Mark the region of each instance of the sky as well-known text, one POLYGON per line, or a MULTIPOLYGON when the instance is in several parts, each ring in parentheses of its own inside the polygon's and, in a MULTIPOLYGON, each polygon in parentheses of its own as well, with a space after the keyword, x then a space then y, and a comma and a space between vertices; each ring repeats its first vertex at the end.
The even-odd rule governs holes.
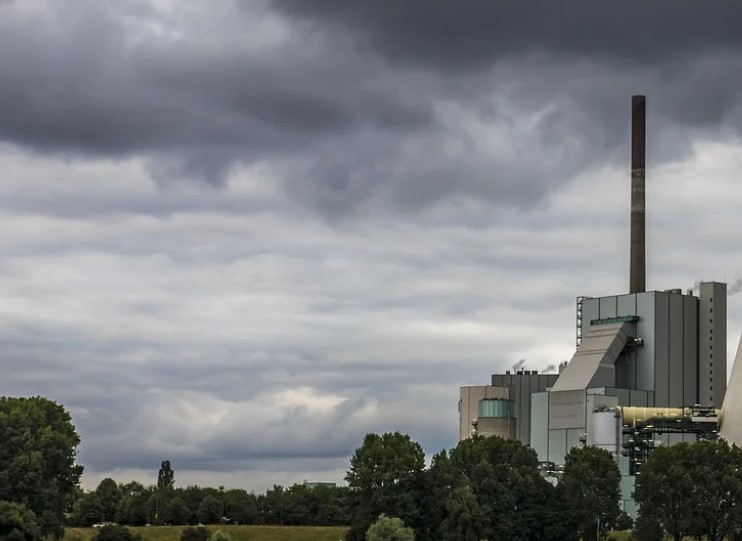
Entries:
MULTIPOLYGON (((572 357, 575 339, 575 297, 623 293, 628 289, 629 129, 631 94, 647 95, 648 288, 690 288, 699 280, 727 280, 733 294, 742 288, 741 213, 742 56, 741 5, 737 0, 692 1, 498 0, 0 0, 0 395, 43 395, 66 406, 81 437, 78 459, 85 466, 84 485, 92 489, 103 477, 153 482, 162 459, 172 461, 177 483, 254 489, 303 481, 341 481, 352 453, 367 432, 406 432, 430 454, 456 445, 458 386, 479 384, 525 358, 525 368, 539 371, 572 357)), ((729 370, 742 327, 742 295, 729 298, 729 370)))

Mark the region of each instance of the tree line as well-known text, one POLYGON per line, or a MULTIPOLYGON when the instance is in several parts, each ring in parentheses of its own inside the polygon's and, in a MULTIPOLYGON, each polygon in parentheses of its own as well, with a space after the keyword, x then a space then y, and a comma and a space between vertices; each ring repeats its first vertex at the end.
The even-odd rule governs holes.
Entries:
POLYGON ((94 490, 87 492, 80 491, 71 508, 68 517, 68 525, 84 527, 102 523, 115 523, 133 526, 151 525, 239 524, 302 525, 317 525, 328 526, 348 524, 347 505, 347 489, 343 487, 319 486, 310 488, 302 484, 285 487, 277 485, 263 493, 257 495, 242 489, 230 489, 194 486, 174 487, 174 473, 169 461, 163 461, 161 467, 157 485, 145 486, 138 482, 118 483, 110 478, 103 479, 94 490))
MULTIPOLYGON (((162 461, 156 484, 147 487, 138 482, 118 483, 108 477, 90 492, 80 489, 81 466, 75 463, 79 438, 64 407, 43 398, 0 398, 0 540, 37 541, 43 537, 61 537, 65 524, 82 526, 111 522, 134 526, 148 524, 220 524, 349 525, 348 541, 362 541, 370 532, 377 537, 396 529, 419 541, 541 540, 590 541, 604 536, 609 530, 632 528, 632 520, 620 511, 620 473, 611 453, 589 446, 571 449, 557 483, 542 474, 536 452, 514 440, 474 437, 434 455, 427 466, 422 445, 401 433, 368 434, 352 455, 346 477, 347 487, 276 486, 258 495, 243 490, 193 486, 175 487, 175 473, 169 461, 162 461)), ((636 540, 659 541, 667 534, 677 541, 687 536, 714 541, 742 539, 742 450, 721 440, 663 446, 652 452, 636 479, 635 498, 641 509, 633 535, 636 540)))

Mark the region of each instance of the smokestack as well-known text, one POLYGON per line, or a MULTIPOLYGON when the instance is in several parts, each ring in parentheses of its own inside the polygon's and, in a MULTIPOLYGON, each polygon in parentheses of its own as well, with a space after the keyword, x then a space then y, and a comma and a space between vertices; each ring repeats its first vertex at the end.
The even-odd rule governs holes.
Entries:
POLYGON ((640 293, 646 291, 645 245, 645 216, 646 212, 645 199, 646 103, 646 96, 636 95, 632 97, 631 158, 631 229, 630 252, 630 293, 640 293))

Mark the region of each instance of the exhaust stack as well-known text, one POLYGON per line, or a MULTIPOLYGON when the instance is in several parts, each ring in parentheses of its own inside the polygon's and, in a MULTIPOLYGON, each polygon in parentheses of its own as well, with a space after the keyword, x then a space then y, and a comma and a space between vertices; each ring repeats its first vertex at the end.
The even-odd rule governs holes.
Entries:
POLYGON ((645 234, 645 225, 646 203, 645 199, 646 133, 646 97, 642 95, 634 95, 632 99, 631 154, 631 228, 630 251, 630 293, 640 293, 646 291, 645 234))

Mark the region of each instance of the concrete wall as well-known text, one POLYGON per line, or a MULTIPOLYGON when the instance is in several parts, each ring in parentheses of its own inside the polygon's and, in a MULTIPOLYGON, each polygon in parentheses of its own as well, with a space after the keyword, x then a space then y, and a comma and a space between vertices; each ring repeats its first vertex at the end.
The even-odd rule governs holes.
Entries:
POLYGON ((471 423, 477 418, 479 401, 487 398, 500 399, 509 399, 509 389, 506 387, 482 386, 467 386, 460 388, 460 397, 458 406, 459 412, 459 441, 470 437, 473 428, 471 423))

